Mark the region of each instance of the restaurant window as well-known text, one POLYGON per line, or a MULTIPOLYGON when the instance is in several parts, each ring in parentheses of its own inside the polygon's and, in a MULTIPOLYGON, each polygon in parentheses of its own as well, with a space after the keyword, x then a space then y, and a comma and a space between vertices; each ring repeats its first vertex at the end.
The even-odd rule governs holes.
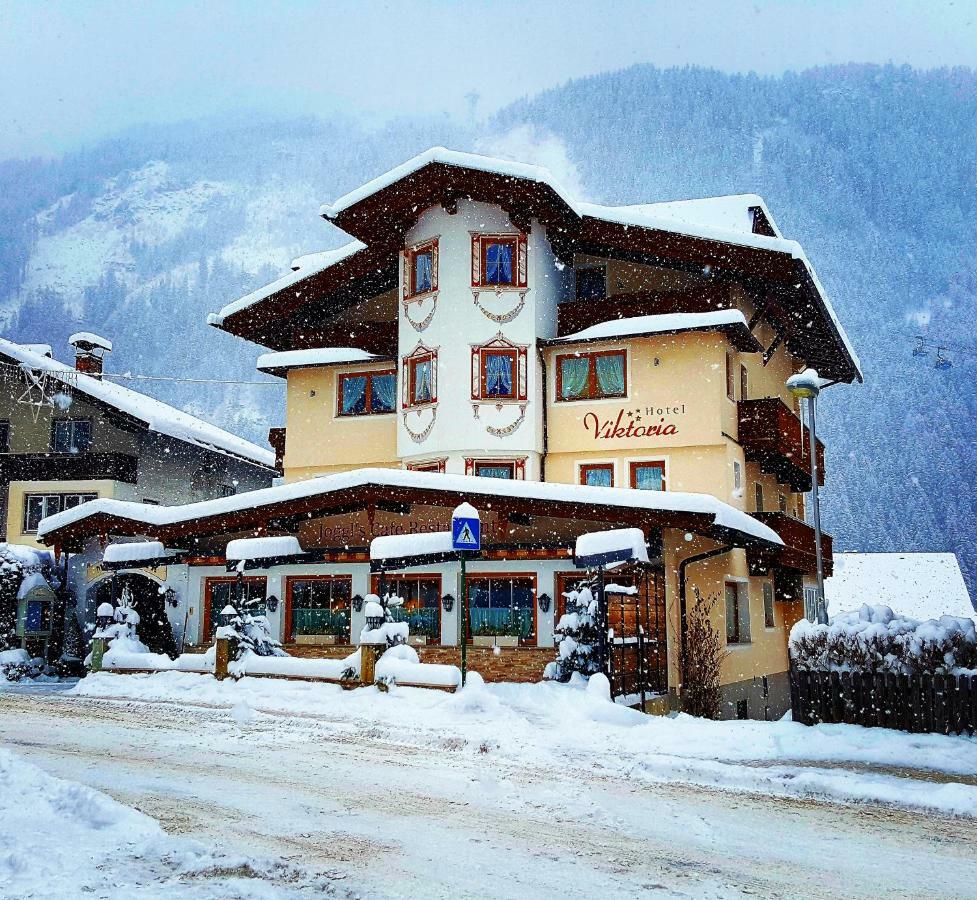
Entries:
POLYGON ((405 408, 423 406, 437 401, 437 352, 418 343, 417 349, 403 359, 403 404, 405 408))
POLYGON ((92 421, 85 419, 63 419, 52 422, 52 433, 51 444, 52 452, 59 453, 84 453, 90 450, 92 439, 92 421))
POLYGON ((605 351, 559 355, 556 360, 557 376, 557 401, 567 401, 624 397, 626 393, 626 351, 622 350, 605 351))
MULTIPOLYGON (((214 632, 219 624, 219 617, 222 610, 229 604, 239 610, 238 580, 235 576, 228 578, 209 578, 205 580, 205 604, 203 626, 203 643, 212 643, 214 632)), ((245 577, 242 584, 240 602, 246 612, 253 616, 266 616, 266 577, 245 577)))
POLYGON ((0 421, 0 453, 10 453, 10 425, 9 421, 0 421))
POLYGON ((774 589, 772 583, 766 582, 763 585, 764 619, 765 628, 775 628, 774 607, 774 589))
MULTIPOLYGON (((441 577, 437 575, 418 575, 414 576, 386 577, 384 590, 401 598, 404 602, 401 606, 391 608, 391 613, 395 621, 408 623, 410 635, 424 637, 433 642, 440 642, 440 623, 441 577)), ((379 578, 374 575, 373 586, 374 592, 379 592, 380 588, 379 578)))
POLYGON ((630 484, 633 489, 644 490, 657 490, 662 491, 666 490, 665 469, 665 461, 656 461, 652 462, 630 462, 630 484))
POLYGON ((23 533, 35 533, 41 520, 47 517, 78 506, 82 503, 97 499, 98 493, 51 493, 47 494, 25 494, 24 503, 23 533))
POLYGON ((749 395, 749 379, 747 367, 744 365, 740 365, 740 400, 747 400, 749 395))
POLYGON ((726 639, 729 644, 750 643, 750 616, 748 592, 744 584, 737 582, 726 582, 725 587, 726 615, 726 639))
POLYGON ((352 592, 352 581, 350 576, 326 576, 306 577, 286 577, 286 640, 301 643, 316 643, 317 638, 326 638, 338 643, 348 643, 350 635, 350 611, 352 592))
POLYGON ((436 239, 405 250, 404 259, 404 295, 405 299, 416 297, 429 293, 438 289, 438 243, 436 239))
POLYGON ((579 467, 580 479, 580 484, 589 486, 606 487, 614 487, 614 463, 596 463, 594 464, 584 464, 579 467))
POLYGON ((345 373, 339 375, 339 416, 355 416, 388 413, 394 412, 396 388, 396 373, 392 371, 369 373, 345 373))
POLYGON ((732 352, 727 351, 726 356, 726 366, 725 370, 726 380, 726 390, 728 399, 735 401, 735 388, 734 361, 732 352))
POLYGON ((756 512, 760 513, 764 512, 764 504, 763 487, 760 482, 755 482, 755 502, 756 512))
POLYGON ((581 300, 593 300, 606 299, 606 270, 604 266, 587 266, 576 269, 576 299, 581 300))
POLYGON ((517 637, 522 641, 530 641, 535 635, 535 601, 536 589, 535 578, 531 576, 504 576, 470 575, 467 584, 470 613, 469 629, 472 636, 502 636, 517 637))
POLYGON ((527 243, 525 234, 490 235, 472 234, 472 287, 500 288, 511 287, 521 288, 527 286, 527 243))

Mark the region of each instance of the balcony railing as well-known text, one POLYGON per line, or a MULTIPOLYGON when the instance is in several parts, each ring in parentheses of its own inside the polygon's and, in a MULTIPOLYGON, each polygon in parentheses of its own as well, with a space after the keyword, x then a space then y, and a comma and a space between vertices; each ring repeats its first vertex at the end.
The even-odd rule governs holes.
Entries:
MULTIPOLYGON (((811 490, 812 470, 808 429, 802 424, 800 418, 780 399, 775 397, 740 401, 738 405, 738 436, 748 462, 758 462, 762 469, 775 475, 795 491, 807 491, 811 490)), ((824 485, 824 444, 818 439, 817 445, 819 484, 824 485)))
MULTIPOLYGON (((806 522, 779 511, 752 513, 754 517, 775 531, 785 544, 780 550, 747 550, 751 574, 761 575, 767 573, 770 569, 779 567, 797 570, 808 576, 816 576, 816 549, 814 527, 806 522)), ((831 536, 822 532, 822 551, 825 578, 833 573, 832 555, 833 545, 831 536)))
POLYGON ((115 480, 131 484, 137 483, 138 458, 127 454, 117 453, 51 453, 10 453, 0 454, 0 479, 7 481, 94 480, 99 479, 115 480))

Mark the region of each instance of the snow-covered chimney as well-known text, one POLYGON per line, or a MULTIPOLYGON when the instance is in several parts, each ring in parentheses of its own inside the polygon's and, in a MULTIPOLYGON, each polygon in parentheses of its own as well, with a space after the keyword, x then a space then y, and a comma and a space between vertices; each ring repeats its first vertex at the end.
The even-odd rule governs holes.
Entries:
POLYGON ((96 378, 101 378, 103 370, 103 362, 104 354, 112 351, 112 342, 97 334, 89 332, 78 332, 70 336, 68 342, 75 350, 75 367, 77 371, 90 375, 96 378))

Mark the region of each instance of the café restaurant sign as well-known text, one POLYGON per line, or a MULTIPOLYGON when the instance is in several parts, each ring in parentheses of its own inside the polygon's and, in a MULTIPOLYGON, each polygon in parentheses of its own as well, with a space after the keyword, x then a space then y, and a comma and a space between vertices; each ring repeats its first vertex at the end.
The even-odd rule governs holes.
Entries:
POLYGON ((620 439, 662 437, 670 437, 680 434, 681 419, 685 416, 686 408, 685 403, 665 406, 649 406, 632 409, 619 408, 616 412, 610 414, 589 412, 583 417, 582 424, 588 435, 596 442, 620 439))

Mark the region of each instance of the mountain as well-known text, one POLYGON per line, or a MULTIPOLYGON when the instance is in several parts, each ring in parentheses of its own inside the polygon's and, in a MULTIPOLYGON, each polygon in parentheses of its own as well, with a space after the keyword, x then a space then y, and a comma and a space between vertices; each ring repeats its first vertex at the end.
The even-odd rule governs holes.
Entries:
MULTIPOLYGON (((280 274, 293 256, 340 244, 344 237, 317 217, 317 206, 433 144, 492 152, 547 164, 593 200, 618 204, 746 192, 763 194, 785 234, 803 243, 863 360, 866 384, 833 387, 822 396, 820 423, 828 448, 824 519, 840 550, 953 550, 961 559, 972 595, 977 596, 977 399, 974 394, 977 340, 970 337, 977 319, 977 74, 969 70, 935 70, 851 65, 763 79, 692 68, 665 70, 642 66, 571 82, 510 106, 485 123, 461 123, 444 119, 395 121, 372 131, 346 120, 247 118, 139 129, 61 159, 0 162, 0 311, 6 336, 51 343, 64 354, 67 334, 83 325, 115 339, 110 369, 217 381, 259 382, 252 365, 258 349, 205 326, 206 313, 280 274), (937 369, 936 345, 953 365, 937 369), (913 356, 917 333, 925 336, 924 353, 913 356)), ((281 386, 145 381, 141 387, 253 438, 282 420, 281 386)))

